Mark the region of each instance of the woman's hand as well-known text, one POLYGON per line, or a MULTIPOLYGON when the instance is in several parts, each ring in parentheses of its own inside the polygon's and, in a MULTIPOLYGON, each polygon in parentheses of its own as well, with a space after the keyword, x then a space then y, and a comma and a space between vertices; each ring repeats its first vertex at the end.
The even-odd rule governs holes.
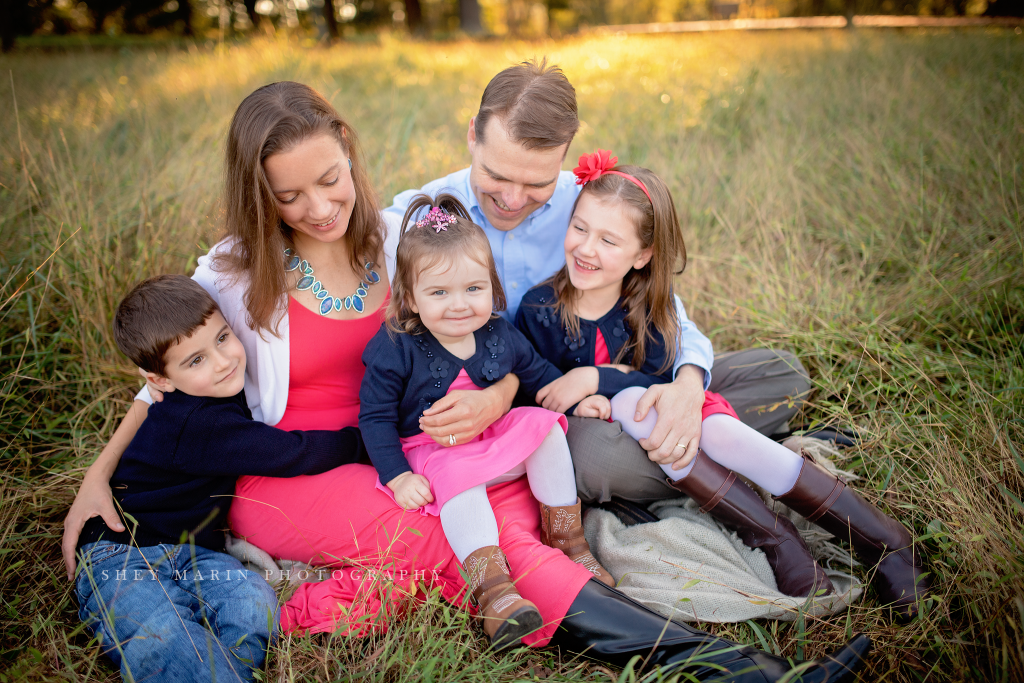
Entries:
POLYGON ((441 446, 450 446, 468 442, 480 434, 509 410, 519 386, 518 378, 510 373, 490 387, 481 390, 451 391, 432 405, 419 420, 419 428, 441 446))
POLYGON ((146 381, 146 386, 153 401, 157 403, 162 402, 163 398, 163 391, 150 381, 145 370, 138 368, 139 373, 146 381))
POLYGON ((98 477, 91 478, 87 475, 64 521, 64 531, 62 541, 62 553, 69 580, 73 579, 76 566, 76 551, 78 539, 87 520, 99 515, 111 530, 118 532, 125 531, 114 505, 109 480, 98 477))
POLYGON ((594 394, 585 398, 575 407, 574 416, 581 417, 598 418, 606 421, 611 415, 611 405, 609 399, 601 395, 594 394))
POLYGON ((557 412, 563 413, 575 404, 587 397, 597 393, 599 386, 599 374, 596 367, 579 367, 571 370, 558 379, 545 386, 537 393, 536 400, 543 408, 557 412))
POLYGON ((69 580, 73 579, 76 565, 76 549, 82 529, 87 520, 100 515, 109 528, 115 531, 123 531, 124 527, 114 507, 109 481, 115 471, 121 456, 133 438, 148 413, 149 405, 143 401, 136 400, 103 450, 87 471, 79 491, 64 521, 64 532, 62 540, 62 553, 69 580))
POLYGON ((404 472, 387 483, 388 487, 393 491, 396 502, 406 510, 414 510, 434 501, 430 488, 429 482, 424 476, 410 472, 404 472))

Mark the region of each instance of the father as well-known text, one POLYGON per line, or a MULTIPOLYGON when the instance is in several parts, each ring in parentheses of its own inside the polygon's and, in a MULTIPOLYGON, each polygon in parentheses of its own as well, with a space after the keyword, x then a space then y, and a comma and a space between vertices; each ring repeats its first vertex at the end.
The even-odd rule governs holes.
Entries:
MULTIPOLYGON (((492 79, 484 91, 478 115, 470 120, 467 137, 472 166, 426 184, 422 189, 402 192, 385 212, 400 220, 412 198, 421 191, 433 195, 444 189, 462 197, 473 218, 487 233, 509 304, 504 316, 512 321, 524 293, 556 272, 564 263, 563 241, 579 189, 571 172, 560 170, 580 123, 574 89, 560 69, 544 61, 531 61, 507 68, 492 79)), ((653 406, 659 417, 650 438, 637 443, 615 423, 570 417, 568 438, 576 471, 579 496, 586 502, 604 502, 614 495, 640 504, 680 495, 668 485, 658 464, 678 462, 677 470, 694 458, 698 447, 705 388, 724 395, 745 423, 768 436, 786 423, 810 388, 807 372, 792 353, 770 349, 752 349, 714 356, 710 341, 690 322, 678 297, 676 303, 681 325, 674 382, 650 387, 638 405, 637 421, 653 406)), ((472 392, 476 397, 446 397, 425 414, 421 427, 435 438, 476 433, 508 407, 495 404, 495 392, 472 392)), ((509 402, 515 387, 504 386, 509 402)))

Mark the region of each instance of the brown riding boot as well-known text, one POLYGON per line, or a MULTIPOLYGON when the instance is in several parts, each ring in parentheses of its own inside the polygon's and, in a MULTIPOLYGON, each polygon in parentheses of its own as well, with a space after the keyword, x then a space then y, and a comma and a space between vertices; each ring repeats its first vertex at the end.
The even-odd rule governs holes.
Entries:
POLYGON ((702 512, 708 513, 734 531, 748 547, 761 548, 775 574, 779 591, 785 595, 801 597, 833 593, 834 588, 827 576, 811 555, 793 523, 787 518, 770 510, 761 498, 732 472, 713 460, 703 450, 699 450, 693 467, 687 476, 677 481, 666 478, 669 484, 697 501, 702 512))
POLYGON ((477 616, 482 619, 484 631, 488 636, 495 651, 500 651, 520 644, 523 637, 543 626, 542 617, 534 604, 521 596, 511 581, 507 558, 498 546, 486 546, 475 551, 467 557, 464 566, 469 576, 473 598, 478 608, 477 616))
POLYGON ((577 497, 575 505, 554 507, 540 504, 541 520, 541 542, 550 547, 559 549, 574 562, 582 565, 592 573, 601 582, 611 587, 615 586, 615 580, 593 555, 585 538, 581 517, 581 501, 577 497))
POLYGON ((876 566, 874 582, 883 604, 890 605, 898 620, 905 621, 914 617, 918 609, 917 601, 927 595, 930 582, 923 569, 921 553, 915 547, 910 532, 900 523, 881 512, 835 476, 822 468, 805 455, 802 469, 794 486, 789 492, 775 498, 842 540, 849 540, 861 561, 869 567, 876 566))

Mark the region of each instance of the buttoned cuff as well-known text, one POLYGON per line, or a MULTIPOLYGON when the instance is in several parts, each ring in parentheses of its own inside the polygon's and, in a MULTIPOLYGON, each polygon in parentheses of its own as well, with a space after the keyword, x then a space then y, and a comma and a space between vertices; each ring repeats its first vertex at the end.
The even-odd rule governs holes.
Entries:
POLYGON ((703 362, 699 362, 694 359, 684 359, 681 363, 677 364, 673 372, 673 381, 677 376, 680 368, 686 365, 693 365, 704 371, 704 377, 703 388, 706 392, 710 385, 712 376, 709 368, 704 367, 703 362))

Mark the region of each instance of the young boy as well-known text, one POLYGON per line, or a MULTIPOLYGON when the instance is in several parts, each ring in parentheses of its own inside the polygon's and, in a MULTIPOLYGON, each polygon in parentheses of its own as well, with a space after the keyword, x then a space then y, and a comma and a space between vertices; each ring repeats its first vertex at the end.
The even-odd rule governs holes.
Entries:
POLYGON ((115 533, 97 516, 86 522, 79 543, 81 562, 76 584, 80 618, 101 637, 104 650, 119 666, 125 681, 249 681, 262 665, 277 622, 278 605, 274 591, 259 574, 245 571, 239 561, 224 553, 226 519, 238 475, 285 477, 320 473, 366 457, 358 430, 286 432, 253 420, 243 393, 246 353, 207 292, 199 284, 182 275, 152 277, 136 286, 117 307, 113 332, 119 348, 143 370, 148 380, 165 392, 163 401, 153 406, 122 457, 110 484, 126 530, 115 533))

